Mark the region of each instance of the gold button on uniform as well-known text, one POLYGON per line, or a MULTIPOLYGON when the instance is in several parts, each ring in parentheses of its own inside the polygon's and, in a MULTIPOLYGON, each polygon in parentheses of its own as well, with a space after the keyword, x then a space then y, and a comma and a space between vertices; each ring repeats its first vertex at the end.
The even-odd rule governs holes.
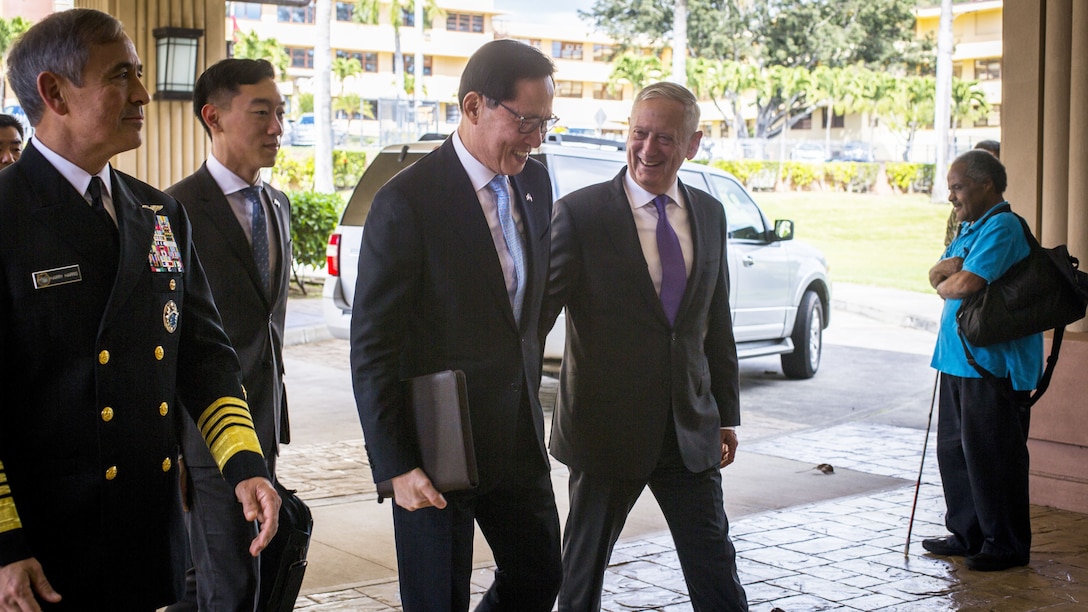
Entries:
POLYGON ((169 289, 173 291, 174 290, 176 289, 176 280, 172 278, 169 282, 169 289))
POLYGON ((164 358, 165 352, 162 346, 156 346, 154 353, 157 360, 161 360, 164 358))
POLYGON ((114 416, 114 412, 112 408, 107 406, 101 410, 101 419, 105 422, 110 422, 114 416))
POLYGON ((166 402, 162 402, 164 403, 161 403, 159 409, 159 413, 162 417, 167 415, 169 410, 168 408, 168 404, 166 402))
POLYGON ((105 471, 105 476, 106 480, 111 481, 116 478, 117 474, 117 466, 111 466, 105 471))
POLYGON ((98 356, 99 363, 103 365, 107 364, 109 360, 110 355, 108 350, 101 350, 98 356))
POLYGON ((169 472, 172 466, 172 460, 168 457, 163 460, 162 465, 162 472, 169 472))

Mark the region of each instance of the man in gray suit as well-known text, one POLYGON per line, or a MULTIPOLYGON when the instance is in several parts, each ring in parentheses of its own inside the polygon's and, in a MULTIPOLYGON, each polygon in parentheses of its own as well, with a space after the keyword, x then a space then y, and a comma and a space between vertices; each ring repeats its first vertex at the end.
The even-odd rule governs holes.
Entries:
MULTIPOLYGON (((291 259, 289 202, 284 194, 261 181, 260 168, 273 166, 281 137, 284 102, 278 90, 272 65, 265 60, 225 59, 207 69, 196 82, 193 108, 213 142, 211 155, 198 171, 166 190, 183 204, 191 219, 193 241, 200 253, 225 329, 239 357, 250 410, 270 474, 274 477, 278 444, 289 441, 282 348, 291 259)), ((183 432, 183 456, 189 477, 182 483, 187 492, 190 539, 195 572, 190 571, 184 602, 197 603, 200 610, 229 611, 255 610, 259 590, 266 592, 273 585, 259 584, 258 560, 248 555, 242 543, 252 538, 253 523, 246 521, 193 424, 189 422, 183 432)), ((171 610, 192 609, 183 603, 171 610)))
POLYGON ((727 233, 723 204, 704 192, 678 182, 679 166, 699 150, 698 105, 690 91, 673 83, 657 83, 642 90, 634 100, 627 143, 628 165, 613 180, 576 191, 557 202, 553 219, 550 268, 540 327, 542 338, 565 305, 567 330, 558 401, 552 424, 551 453, 570 468, 570 510, 563 536, 563 580, 559 598, 560 611, 599 611, 604 571, 630 509, 648 484, 670 526, 694 610, 722 612, 747 609, 746 597, 738 577, 724 509, 720 469, 733 461, 738 441, 732 427, 739 424, 738 365, 728 300, 727 233))

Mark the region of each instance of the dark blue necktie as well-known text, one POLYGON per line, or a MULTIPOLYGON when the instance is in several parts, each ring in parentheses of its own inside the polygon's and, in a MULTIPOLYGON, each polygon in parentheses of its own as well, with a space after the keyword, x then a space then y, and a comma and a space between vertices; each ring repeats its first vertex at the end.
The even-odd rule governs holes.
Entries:
POLYGON ((662 194, 654 198, 653 203, 658 213, 658 220, 656 228, 656 235, 662 272, 659 296, 665 313, 670 323, 674 324, 686 286, 686 268, 682 251, 679 240, 667 217, 666 210, 669 200, 667 195, 662 194))
POLYGON ((266 217, 260 194, 261 186, 251 186, 241 190, 251 209, 251 241, 254 260, 265 290, 270 292, 270 267, 269 246, 266 217))

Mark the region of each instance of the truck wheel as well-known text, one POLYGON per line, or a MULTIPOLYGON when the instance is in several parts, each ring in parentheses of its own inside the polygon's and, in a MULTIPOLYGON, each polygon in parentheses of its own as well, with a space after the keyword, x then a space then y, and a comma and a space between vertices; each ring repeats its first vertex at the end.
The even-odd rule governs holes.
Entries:
POLYGON ((793 379, 807 379, 813 377, 819 368, 822 350, 823 305, 814 291, 806 291, 801 301, 791 337, 794 347, 794 352, 780 356, 783 372, 786 377, 793 379))

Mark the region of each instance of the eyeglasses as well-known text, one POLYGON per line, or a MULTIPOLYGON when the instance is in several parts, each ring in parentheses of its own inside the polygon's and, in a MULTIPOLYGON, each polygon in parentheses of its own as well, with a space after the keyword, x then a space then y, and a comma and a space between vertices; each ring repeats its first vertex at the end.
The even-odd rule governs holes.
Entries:
POLYGON ((522 134, 529 134, 537 132, 542 136, 545 134, 558 123, 559 117, 555 116, 554 114, 547 118, 527 117, 521 115, 500 101, 495 100, 496 103, 516 118, 519 122, 518 132, 522 134))

